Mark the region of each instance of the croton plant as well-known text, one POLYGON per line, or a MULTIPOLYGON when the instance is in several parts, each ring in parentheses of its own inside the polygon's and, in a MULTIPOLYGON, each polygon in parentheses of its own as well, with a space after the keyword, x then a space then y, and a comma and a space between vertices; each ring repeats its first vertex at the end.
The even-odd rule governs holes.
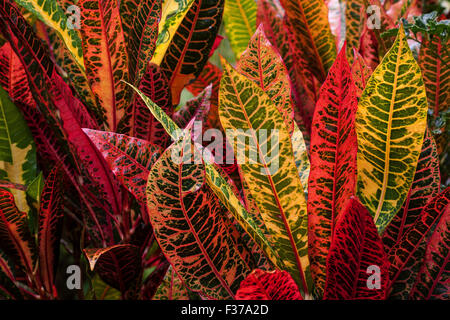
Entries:
POLYGON ((263 299, 271 300, 344 299, 450 299, 450 196, 448 130, 450 95, 450 68, 448 2, 410 0, 9 0, 0 0, 0 295, 4 299, 263 299))

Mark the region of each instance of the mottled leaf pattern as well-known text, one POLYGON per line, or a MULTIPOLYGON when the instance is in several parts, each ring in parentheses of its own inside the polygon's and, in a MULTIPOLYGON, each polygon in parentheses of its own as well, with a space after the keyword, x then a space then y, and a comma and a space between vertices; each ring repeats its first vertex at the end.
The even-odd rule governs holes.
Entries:
MULTIPOLYGON (((149 175, 147 190, 147 201, 150 220, 154 229, 155 235, 162 250, 174 269, 189 289, 215 299, 233 298, 241 281, 249 271, 247 266, 242 259, 234 246, 223 219, 225 214, 217 198, 205 183, 204 178, 204 167, 200 164, 182 162, 188 154, 192 147, 189 135, 179 141, 167 149, 153 167, 149 175), (182 248, 189 248, 188 252, 182 248), (176 158, 174 163, 174 153, 176 158)), ((195 160, 188 157, 187 160, 195 160)))
POLYGON ((428 244, 423 264, 420 270, 415 284, 410 294, 410 298, 415 299, 423 299, 427 300, 432 299, 448 300, 450 297, 450 208, 448 205, 434 232, 428 244))
POLYGON ((147 177, 151 168, 158 158, 161 152, 161 148, 146 141, 139 139, 116 133, 84 129, 85 132, 96 146, 105 159, 112 171, 125 187, 142 203, 146 202, 145 190, 147 183, 147 177))
MULTIPOLYGON (((161 124, 156 120, 140 97, 135 96, 133 103, 131 103, 119 126, 119 132, 126 133, 137 138, 149 141, 162 147, 166 147, 170 141, 170 137, 164 130, 161 124)), ((147 67, 146 71, 138 86, 141 91, 155 103, 162 108, 165 113, 171 116, 173 111, 171 93, 168 89, 168 81, 165 75, 157 65, 150 63, 147 67)))
POLYGON ((358 138, 358 154, 357 165, 358 169, 357 194, 363 204, 373 216, 380 234, 399 210, 405 199, 411 186, 420 152, 426 126, 427 103, 425 90, 419 67, 416 62, 407 43, 403 27, 401 27, 396 40, 393 46, 386 55, 369 80, 360 99, 356 119, 356 131, 358 138))
POLYGON ((351 68, 352 76, 356 86, 356 93, 358 98, 361 97, 363 91, 372 73, 372 70, 366 64, 363 57, 355 50, 353 50, 353 62, 351 68))
POLYGON ((415 222, 401 240, 390 251, 388 255, 391 265, 389 270, 390 276, 390 282, 387 291, 391 298, 396 298, 407 299, 419 271, 421 261, 425 253, 427 241, 430 231, 441 218, 449 207, 450 197, 450 187, 448 187, 433 199, 425 206, 420 215, 415 222))
POLYGON ((301 286, 303 291, 308 293, 308 283, 307 227, 306 204, 302 187, 295 163, 289 133, 281 115, 268 95, 254 83, 238 73, 229 64, 223 61, 224 73, 222 77, 219 95, 219 114, 222 125, 225 130, 234 131, 233 135, 226 138, 234 140, 234 135, 238 135, 237 143, 232 143, 236 157, 240 163, 244 178, 259 209, 266 226, 270 233, 278 254, 283 260, 288 272, 301 286), (280 149, 273 151, 275 145, 280 149), (250 144, 243 144, 247 139, 250 144), (268 133, 265 137, 261 132, 268 133))
POLYGON ((436 145, 431 135, 429 130, 426 130, 421 153, 418 162, 413 182, 406 199, 401 209, 392 220, 385 230, 382 238, 387 252, 395 246, 402 238, 414 223, 427 203, 439 193, 440 187, 439 160, 436 145))
POLYGON ((157 64, 155 65, 160 65, 173 38, 178 28, 185 16, 188 11, 193 4, 195 0, 187 0, 183 1, 175 0, 163 0, 162 5, 162 10, 161 17, 158 28, 158 36, 155 51, 153 56, 151 62, 157 64))
POLYGON ((123 29, 127 43, 129 62, 129 81, 134 84, 138 83, 146 71, 148 61, 151 59, 156 47, 156 42, 158 35, 158 27, 161 16, 161 0, 125 0, 120 2, 120 11, 123 29))
POLYGON ((225 0, 224 21, 229 41, 232 49, 237 58, 239 58, 241 54, 247 47, 248 43, 256 30, 256 16, 257 6, 255 1, 251 0, 225 0))
POLYGON ((326 259, 335 229, 335 224, 343 213, 347 200, 355 193, 356 179, 356 166, 357 144, 355 129, 354 125, 357 106, 356 88, 351 75, 351 69, 346 57, 345 45, 341 50, 335 62, 331 68, 327 78, 321 88, 319 99, 316 105, 315 112, 312 124, 310 153, 311 159, 311 166, 308 187, 308 221, 309 245, 309 254, 311 258, 311 270, 315 283, 315 289, 318 294, 323 293, 326 273, 326 259))
POLYGON ((118 123, 123 114, 123 109, 127 102, 127 88, 125 83, 120 80, 128 81, 128 61, 125 41, 120 18, 118 3, 113 0, 103 0, 97 1, 85 0, 81 0, 78 4, 81 9, 81 30, 82 44, 87 76, 92 90, 97 98, 99 105, 103 107, 104 116, 107 120, 108 125, 110 130, 115 131, 118 123))
POLYGON ((58 35, 62 40, 69 51, 79 66, 84 70, 84 63, 80 37, 76 29, 69 28, 67 24, 67 17, 64 11, 59 5, 57 0, 15 0, 17 4, 18 4, 34 14, 34 15, 51 28, 55 30, 58 35))
POLYGON ((290 275, 285 271, 266 271, 259 269, 255 269, 252 273, 247 276, 245 280, 241 284, 236 296, 236 300, 303 300, 297 285, 290 275))
POLYGON ((280 0, 285 9, 288 19, 293 28, 294 35, 301 47, 308 62, 308 65, 312 73, 316 76, 319 81, 324 81, 327 73, 333 62, 336 57, 336 51, 335 42, 328 21, 328 10, 323 0, 313 0, 309 1, 305 0, 296 1, 292 0, 280 0))
POLYGON ((351 65, 354 60, 353 50, 359 48, 359 41, 365 22, 366 9, 364 4, 364 0, 346 0, 345 3, 345 36, 347 48, 347 57, 351 65))
POLYGON ((339 299, 351 300, 356 299, 361 299, 380 300, 385 299, 385 290, 387 286, 389 278, 388 268, 389 264, 386 254, 383 249, 383 245, 371 216, 365 207, 361 205, 357 199, 352 197, 347 202, 343 213, 336 226, 335 232, 327 260, 327 277, 324 298, 332 300, 339 299), (372 284, 369 278, 372 274, 369 269, 370 265, 378 267, 380 272, 377 275, 380 283, 380 288, 369 288, 369 283, 372 284))
POLYGON ((52 171, 47 178, 41 196, 39 215, 38 245, 39 249, 39 268, 45 289, 49 292, 54 292, 56 269, 58 264, 60 240, 62 229, 62 220, 64 215, 63 211, 64 173, 61 166, 57 165, 52 171))
POLYGON ((282 116, 290 135, 293 131, 293 113, 290 95, 290 85, 289 78, 287 71, 281 58, 277 52, 272 46, 265 36, 264 31, 261 25, 252 37, 246 50, 241 55, 237 67, 237 71, 257 84, 271 99, 282 116))
POLYGON ((28 228, 28 223, 26 214, 18 210, 15 204, 13 195, 8 191, 0 188, 0 247, 14 262, 18 267, 31 274, 33 273, 36 254, 36 250, 33 239, 28 228))
POLYGON ((189 300, 189 296, 188 289, 184 285, 182 281, 175 272, 173 268, 169 267, 163 281, 157 290, 152 300, 189 300))
POLYGON ((216 38, 222 19, 224 0, 196 0, 190 8, 177 30, 160 65, 168 80, 168 84, 171 89, 173 104, 176 105, 179 103, 179 98, 182 90, 190 81, 195 79, 200 73, 209 58, 209 54, 216 38))

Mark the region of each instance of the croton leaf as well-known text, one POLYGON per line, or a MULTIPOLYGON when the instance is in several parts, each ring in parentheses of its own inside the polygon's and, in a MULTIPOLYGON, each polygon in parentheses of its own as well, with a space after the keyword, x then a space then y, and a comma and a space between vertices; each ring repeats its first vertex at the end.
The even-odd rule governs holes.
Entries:
POLYGON ((300 125, 300 121, 307 129, 309 133, 309 127, 311 123, 312 113, 317 94, 314 86, 311 82, 312 76, 307 69, 307 64, 300 46, 298 46, 295 38, 291 32, 291 29, 285 16, 283 8, 274 1, 270 0, 263 0, 258 2, 257 25, 264 25, 264 32, 267 38, 277 49, 289 73, 291 85, 291 91, 293 99, 295 103, 295 112, 296 120, 300 125))
POLYGON ((385 230, 382 238, 387 252, 394 247, 396 243, 400 241, 416 220, 420 216, 421 212, 428 202, 434 198, 439 193, 440 187, 439 158, 437 152, 437 148, 429 130, 426 130, 421 153, 418 162, 413 182, 406 199, 401 209, 392 220, 385 230))
POLYGON ((424 38, 421 47, 419 58, 419 63, 422 71, 425 84, 429 107, 432 111, 434 116, 438 116, 440 112, 444 111, 449 108, 450 104, 450 53, 448 49, 450 40, 445 43, 443 41, 440 37, 435 36, 430 39, 424 38))
POLYGON ((236 57, 240 57, 241 53, 247 48, 248 43, 256 30, 256 19, 257 5, 255 1, 251 0, 225 0, 224 19, 225 28, 232 49, 236 57))
POLYGON ((92 1, 88 0, 80 0, 78 5, 81 9, 81 33, 83 53, 87 77, 91 87, 101 107, 103 107, 104 116, 107 120, 110 130, 115 131, 117 127, 118 122, 123 114, 123 109, 127 102, 127 86, 122 80, 128 80, 128 64, 126 46, 123 33, 118 5, 117 1, 109 0, 92 1))
POLYGON ((20 268, 29 274, 33 274, 35 259, 36 261, 36 250, 34 241, 28 228, 28 222, 26 213, 19 211, 14 201, 14 196, 8 191, 0 188, 0 247, 16 264, 20 268))
POLYGON ((184 285, 182 280, 178 276, 172 267, 169 267, 163 281, 158 288, 152 300, 189 300, 189 296, 188 289, 184 285))
POLYGON ((407 299, 419 271, 421 262, 424 256, 430 232, 449 207, 450 199, 450 187, 448 187, 435 197, 425 206, 420 215, 408 231, 403 237, 390 251, 388 255, 391 265, 389 270, 390 276, 390 282, 387 291, 391 298, 396 298, 407 299))
POLYGON ((147 193, 147 200, 149 216, 155 235, 162 250, 174 269, 189 289, 215 299, 233 298, 238 288, 239 284, 250 270, 235 247, 224 221, 225 212, 218 199, 205 183, 204 174, 204 166, 196 163, 187 163, 196 159, 187 158, 193 146, 188 132, 185 139, 180 140, 169 147, 161 156, 152 168, 148 178, 147 193))
POLYGON ((168 80, 169 87, 171 88, 172 97, 174 106, 178 104, 181 92, 184 87, 198 76, 209 58, 209 54, 216 38, 222 19, 224 0, 196 0, 188 11, 173 37, 173 38, 160 65, 168 80))
POLYGON ((311 165, 308 187, 308 207, 309 251, 311 259, 311 270, 315 283, 315 289, 318 294, 323 293, 326 273, 326 260, 335 228, 336 223, 344 211, 347 199, 354 194, 356 183, 356 166, 357 144, 355 129, 354 125, 357 106, 356 88, 351 75, 351 69, 346 57, 346 50, 344 45, 330 70, 327 78, 321 88, 319 99, 316 106, 312 124, 310 153, 311 165))
POLYGON ((373 219, 365 207, 361 205, 356 198, 352 197, 346 203, 345 208, 340 218, 336 224, 333 240, 331 244, 327 261, 327 275, 324 295, 324 299, 343 299, 347 300, 354 299, 364 299, 379 300, 385 299, 385 290, 388 284, 389 278, 388 268, 389 264, 386 253, 384 252, 383 245, 373 221, 373 219), (373 284, 369 278, 372 273, 371 267, 376 267, 374 276, 378 278, 373 284))
POLYGON ((127 297, 131 298, 135 290, 137 285, 141 278, 142 272, 141 255, 138 247, 128 244, 120 244, 104 248, 93 248, 83 250, 88 260, 91 271, 96 271, 104 282, 121 292, 127 297))
MULTIPOLYGON (((28 24, 14 4, 8 0, 0 0, 0 12, 2 16, 0 20, 0 30, 7 39, 20 60, 27 75, 29 87, 38 106, 37 110, 32 106, 23 105, 21 108, 29 123, 33 123, 33 131, 40 132, 33 137, 48 144, 48 149, 40 149, 47 154, 52 154, 62 162, 66 171, 86 206, 91 218, 95 222, 98 233, 103 235, 105 241, 106 231, 111 229, 107 221, 98 221, 110 218, 106 215, 96 216, 94 206, 103 212, 120 212, 117 201, 121 198, 114 191, 114 184, 111 180, 112 174, 105 171, 105 167, 93 148, 88 144, 89 140, 81 130, 77 120, 84 116, 75 116, 72 111, 82 109, 72 105, 81 103, 73 95, 69 87, 56 72, 55 67, 43 43, 36 35, 32 27, 28 24), (102 181, 103 185, 97 185, 93 188, 89 187, 96 183, 91 179, 84 179, 84 184, 80 186, 78 178, 74 173, 78 173, 84 168, 79 167, 80 159, 83 155, 94 156, 89 160, 91 173, 102 181), (108 201, 99 202, 98 198, 108 194, 108 201), (60 117, 56 117, 59 111, 60 117), (112 204, 114 208, 108 206, 112 204)), ((84 176, 91 176, 88 172, 84 171, 84 176)))
POLYGON ((258 85, 237 72, 223 59, 224 72, 222 77, 219 95, 219 115, 223 128, 233 134, 226 138, 230 139, 245 180, 264 220, 278 255, 283 259, 286 269, 299 284, 304 292, 308 292, 308 268, 309 264, 307 252, 307 223, 306 202, 294 159, 289 132, 280 113, 271 99, 258 85), (256 155, 255 159, 244 158, 252 155, 256 155), (241 145, 247 140, 251 142, 247 145, 241 145), (238 134, 237 145, 233 142, 238 134), (277 143, 276 152, 273 146, 277 143), (267 132, 266 136, 260 132, 267 132))
POLYGON ((186 88, 189 91, 195 96, 201 93, 208 85, 212 84, 212 90, 210 100, 210 110, 208 116, 208 122, 206 125, 210 128, 220 128, 220 123, 218 115, 218 97, 221 75, 222 77, 222 72, 220 68, 213 64, 209 62, 207 62, 195 81, 188 85, 186 88))
POLYGON ((23 67, 21 62, 11 47, 10 43, 6 42, 0 49, 0 84, 6 92, 9 97, 15 104, 20 103, 34 106, 35 103, 31 92, 28 85, 27 75, 23 67))
POLYGON ((39 19, 55 31, 64 43, 68 50, 74 58, 78 65, 84 70, 84 66, 83 53, 81 45, 81 40, 76 29, 70 28, 67 24, 67 17, 57 0, 45 0, 41 1, 33 0, 15 0, 17 4, 18 4, 33 14, 39 19))
POLYGON ((357 185, 357 194, 362 204, 367 208, 374 218, 378 230, 381 234, 401 207, 411 186, 420 153, 426 127, 427 105, 425 89, 420 69, 414 58, 407 42, 403 27, 401 27, 394 44, 370 78, 363 92, 359 102, 356 118, 356 131, 358 139, 358 147, 357 166, 358 170, 357 185))
POLYGON ((423 299, 428 300, 433 299, 448 300, 450 297, 450 288, 449 284, 450 268, 450 209, 448 205, 444 213, 428 243, 423 263, 417 276, 416 281, 411 291, 410 298, 415 299, 423 299))
MULTIPOLYGON (((31 183, 37 175, 37 171, 36 148, 30 131, 25 121, 18 108, 13 104, 4 90, 0 86, 0 179, 18 184, 27 185, 31 183)), ((16 203, 20 211, 28 211, 28 207, 25 194, 22 190, 10 189, 16 199, 16 203)))
POLYGON ((380 61, 378 53, 378 42, 376 38, 373 30, 369 28, 367 23, 363 23, 363 30, 360 37, 359 44, 359 48, 358 50, 361 55, 368 66, 373 70, 377 67, 380 61))
POLYGON ((129 81, 134 84, 138 83, 146 71, 147 63, 151 58, 156 47, 156 41, 158 37, 158 27, 161 16, 161 0, 145 0, 141 1, 135 0, 125 0, 120 2, 120 12, 122 20, 122 25, 127 45, 129 61, 129 81))
POLYGON ((181 128, 185 128, 193 118, 203 118, 204 114, 209 110, 209 105, 211 94, 211 86, 207 86, 198 96, 188 101, 180 108, 173 114, 172 118, 175 123, 181 128))
POLYGON ((359 47, 359 41, 365 21, 365 13, 366 9, 365 7, 364 0, 349 0, 344 3, 346 4, 345 11, 345 37, 347 45, 347 57, 351 65, 355 57, 352 51, 359 47))
POLYGON ((314 0, 310 1, 304 0, 299 1, 291 0, 280 0, 285 10, 289 21, 292 27, 293 33, 301 47, 303 54, 307 60, 309 68, 319 81, 324 81, 328 70, 331 66, 336 57, 336 51, 335 42, 328 21, 328 10, 323 0, 314 0))
POLYGON ((247 48, 240 56, 239 62, 237 66, 237 71, 257 84, 271 99, 282 116, 288 130, 291 135, 293 131, 293 112, 291 100, 289 76, 282 60, 276 49, 272 46, 265 36, 263 26, 260 25, 250 40, 247 48))
POLYGON ((11 278, 0 269, 0 298, 5 299, 24 300, 24 298, 18 287, 15 284, 11 278))
POLYGON ((162 8, 161 17, 158 28, 158 36, 155 51, 153 56, 151 62, 157 65, 160 65, 173 38, 178 28, 185 16, 188 11, 193 4, 195 0, 188 0, 184 1, 174 0, 163 0, 162 4, 162 8))
POLYGON ((57 165, 52 171, 47 178, 42 192, 39 213, 39 225, 38 238, 40 275, 43 281, 43 284, 48 293, 54 293, 54 285, 56 269, 58 264, 60 240, 62 230, 63 206, 64 171, 62 169, 61 165, 57 165))
MULTIPOLYGON (((170 141, 170 137, 164 130, 162 126, 153 116, 140 97, 135 96, 133 101, 127 109, 127 113, 122 119, 118 129, 120 133, 125 133, 137 138, 145 140, 162 147, 166 147, 170 141)), ((169 85, 166 76, 156 64, 149 63, 143 76, 138 85, 139 89, 155 103, 163 109, 170 117, 173 112, 171 92, 167 89, 169 85)))
POLYGON ((424 36, 419 55, 419 64, 421 68, 425 85, 428 101, 429 110, 432 115, 430 119, 432 123, 433 134, 438 144, 438 152, 443 155, 448 148, 448 118, 443 126, 436 127, 434 123, 438 123, 442 120, 437 120, 445 114, 450 109, 450 54, 449 49, 450 39, 447 38, 446 42, 437 35, 429 39, 424 36))
POLYGON ((236 294, 236 299, 239 300, 304 300, 303 299, 297 285, 290 275, 285 271, 265 271, 260 269, 256 269, 250 274, 249 274, 241 284, 239 289, 236 294))
MULTIPOLYGON (((211 189, 221 202, 229 211, 233 217, 263 251, 268 259, 279 268, 283 268, 284 264, 270 245, 265 236, 262 230, 258 227, 258 223, 253 219, 252 215, 248 213, 238 196, 234 192, 227 179, 222 176, 216 164, 210 163, 209 160, 204 163, 206 176, 206 181, 211 189)), ((161 108, 134 86, 130 85, 137 93, 145 103, 154 116, 163 126, 167 133, 171 136, 172 140, 176 142, 183 136, 183 132, 170 117, 167 116, 161 108)))
POLYGON ((151 168, 158 158, 162 150, 160 147, 143 140, 111 132, 84 129, 84 131, 89 137, 103 156, 108 164, 112 171, 125 187, 142 203, 146 203, 145 190, 147 182, 147 177, 151 168))
POLYGON ((366 64, 363 57, 354 49, 353 52, 354 56, 353 61, 351 68, 352 75, 354 82, 356 86, 356 93, 358 98, 360 97, 372 73, 372 70, 366 64))

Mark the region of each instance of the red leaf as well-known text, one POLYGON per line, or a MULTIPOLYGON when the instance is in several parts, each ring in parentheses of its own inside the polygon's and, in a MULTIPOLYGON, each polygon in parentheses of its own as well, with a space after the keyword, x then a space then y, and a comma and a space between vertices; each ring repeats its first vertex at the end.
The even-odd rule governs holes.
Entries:
POLYGON ((372 72, 372 70, 366 64, 362 56, 353 48, 354 56, 353 63, 351 69, 352 74, 356 87, 356 93, 358 98, 360 97, 372 72))
POLYGON ((303 300, 300 292, 295 282, 289 274, 285 271, 265 271, 258 269, 256 269, 241 282, 240 287, 236 294, 236 299, 239 300, 303 300))
POLYGON ((61 165, 57 165, 46 179, 44 188, 41 194, 41 202, 39 212, 39 229, 38 233, 39 255, 39 263, 40 273, 45 289, 50 293, 56 293, 56 289, 54 289, 55 275, 58 263, 60 240, 62 230, 63 208, 63 204, 64 172, 61 165))
POLYGON ((34 241, 28 228, 27 214, 18 210, 14 201, 14 196, 8 191, 0 188, 0 249, 7 254, 15 263, 20 268, 30 275, 33 274, 36 251, 34 241))
POLYGON ((335 232, 327 260, 327 278, 325 290, 324 299, 367 299, 376 300, 385 299, 385 289, 388 283, 388 269, 389 265, 386 254, 383 249, 383 245, 379 236, 372 217, 365 207, 358 202, 357 198, 351 197, 347 203, 346 208, 336 225, 335 232), (375 266, 379 268, 379 280, 380 288, 369 288, 370 266, 375 266))
POLYGON ((444 214, 438 224, 428 244, 425 257, 415 283, 411 291, 410 298, 421 299, 427 300, 431 299, 450 300, 450 213, 450 207, 447 206, 444 214))
MULTIPOLYGON (((104 282, 120 291, 124 294, 128 292, 134 293, 137 288, 138 282, 142 275, 142 263, 139 248, 133 245, 125 244, 120 244, 109 247, 97 249, 85 249, 83 250, 89 262, 90 269, 96 271, 104 282)), ((132 298, 134 296, 128 296, 128 298, 132 298)))
POLYGON ((14 103, 16 104, 21 103, 34 107, 35 103, 29 87, 26 73, 19 59, 11 47, 10 43, 6 42, 0 49, 0 84, 14 103))
POLYGON ((356 165, 357 143, 354 123, 357 106, 356 89, 351 76, 351 70, 346 57, 345 44, 330 70, 326 80, 322 86, 319 99, 316 105, 311 134, 310 162, 311 166, 308 185, 309 243, 311 270, 318 292, 322 292, 325 280, 325 266, 327 254, 329 249, 337 220, 343 214, 347 200, 354 194, 356 183, 356 165))
POLYGON ((424 208, 414 224, 398 243, 392 248, 388 255, 391 265, 389 271, 391 280, 387 289, 387 293, 394 296, 406 299, 413 285, 420 267, 420 263, 425 253, 427 237, 430 231, 448 208, 450 201, 450 187, 447 188, 431 200, 424 208))
POLYGON ((105 159, 112 171, 121 182, 136 198, 139 202, 146 203, 146 198, 145 191, 147 183, 147 178, 151 168, 158 158, 162 150, 161 148, 146 141, 120 134, 109 132, 84 129, 84 131, 105 159))
POLYGON ((439 193, 440 186, 439 157, 437 153, 437 148, 433 138, 429 130, 427 130, 425 135, 414 178, 411 188, 405 201, 401 209, 392 220, 385 230, 382 237, 385 247, 387 253, 399 242, 414 223, 421 213, 426 204, 439 193))
MULTIPOLYGON (((164 147, 170 142, 170 138, 160 123, 154 117, 148 108, 139 96, 135 95, 133 102, 119 125, 119 132, 128 134, 134 137, 145 140, 151 143, 164 147)), ((138 86, 141 91, 162 109, 168 116, 172 115, 173 111, 171 94, 168 86, 167 78, 158 66, 154 64, 148 64, 146 71, 138 86)))

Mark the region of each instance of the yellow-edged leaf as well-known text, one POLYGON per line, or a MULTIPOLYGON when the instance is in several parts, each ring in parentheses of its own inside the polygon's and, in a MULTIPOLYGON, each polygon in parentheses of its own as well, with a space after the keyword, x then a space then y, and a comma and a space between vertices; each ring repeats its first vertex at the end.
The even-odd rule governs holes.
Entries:
POLYGON ((408 45, 404 31, 402 26, 392 47, 385 56, 370 78, 363 92, 359 102, 356 119, 356 130, 358 142, 357 168, 358 172, 357 183, 357 195, 373 216, 379 232, 382 232, 401 207, 411 186, 420 153, 426 127, 427 105, 426 94, 421 72, 408 45))

